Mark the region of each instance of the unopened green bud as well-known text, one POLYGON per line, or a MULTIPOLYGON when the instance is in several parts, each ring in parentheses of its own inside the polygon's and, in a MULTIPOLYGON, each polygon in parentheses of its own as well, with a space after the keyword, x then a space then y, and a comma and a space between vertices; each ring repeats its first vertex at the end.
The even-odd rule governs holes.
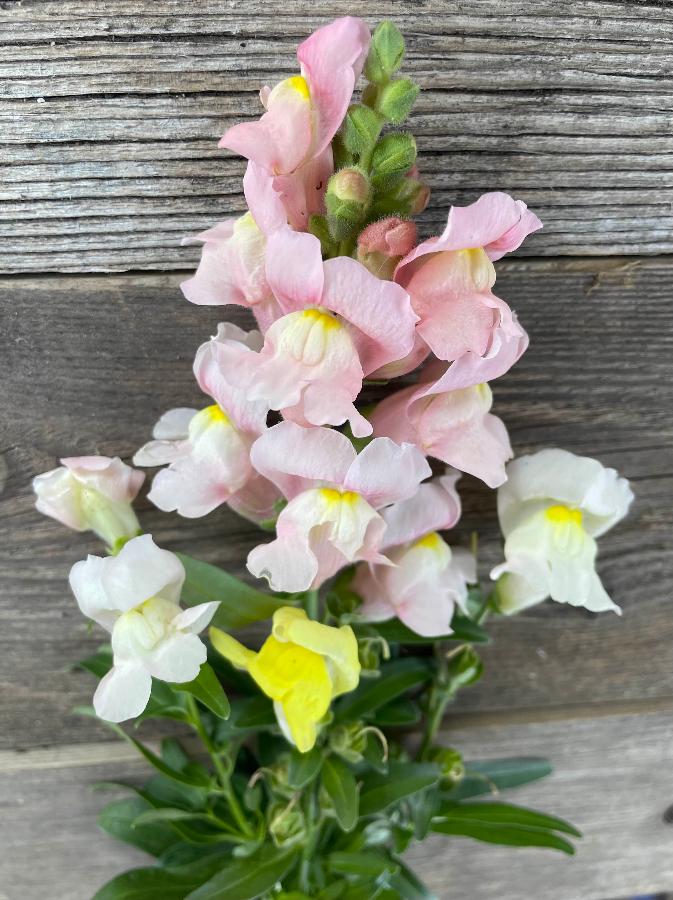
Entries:
POLYGON ((355 231, 365 218, 370 203, 371 193, 371 186, 368 178, 363 172, 356 168, 348 168, 335 173, 330 179, 325 199, 328 216, 327 220, 330 235, 333 240, 341 240, 348 237, 355 231))
POLYGON ((414 138, 409 132, 394 132, 384 136, 376 145, 373 152, 371 162, 373 173, 373 181, 376 186, 382 188, 393 183, 396 179, 405 175, 415 163, 416 155, 416 143, 414 138))
POLYGON ((438 747, 432 747, 428 754, 428 761, 436 763, 440 767, 442 774, 442 787, 446 788, 450 788, 456 785, 463 779, 465 772, 465 768, 461 754, 456 750, 452 748, 438 747))
POLYGON ((363 722, 358 721, 338 726, 329 733, 329 748, 348 762, 354 764, 362 760, 367 747, 368 735, 368 730, 363 722))
POLYGON ((344 147, 349 153, 359 156, 369 152, 379 137, 383 123, 382 118, 373 109, 361 104, 354 104, 349 108, 341 128, 340 137, 344 147))
POLYGON ((483 672, 483 665, 476 651, 471 646, 465 645, 448 656, 447 676, 452 692, 472 684, 479 680, 483 672))
POLYGON ((420 90, 419 86, 409 79, 398 79, 387 84, 381 91, 377 104, 377 109, 383 117, 394 124, 402 124, 408 116, 420 90))
POLYGON ((381 661, 390 658, 390 649, 388 643, 381 636, 361 638, 358 641, 359 660, 361 665, 361 677, 378 677, 381 661))
POLYGON ((385 20, 377 26, 372 36, 369 52, 364 67, 364 74, 368 80, 377 84, 385 83, 399 68, 403 60, 405 49, 404 39, 398 28, 390 20, 385 20))
POLYGON ((292 802, 286 806, 279 804, 273 804, 268 810, 268 829, 274 843, 279 848, 292 846, 305 840, 307 833, 305 816, 299 805, 292 802))
POLYGON ((289 784, 289 757, 283 757, 271 766, 265 768, 264 772, 267 777, 268 785, 272 792, 281 796, 290 797, 294 794, 294 790, 289 784))

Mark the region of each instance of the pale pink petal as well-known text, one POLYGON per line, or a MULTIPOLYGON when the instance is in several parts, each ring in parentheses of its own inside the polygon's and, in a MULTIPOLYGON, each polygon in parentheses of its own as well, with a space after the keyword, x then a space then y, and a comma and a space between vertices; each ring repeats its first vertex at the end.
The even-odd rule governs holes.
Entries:
POLYGON ((267 579, 272 590, 294 593, 310 588, 318 572, 318 562, 308 545, 308 541, 305 536, 299 535, 294 540, 290 538, 279 538, 267 544, 259 545, 250 552, 247 559, 247 568, 255 577, 267 579))
POLYGON ((276 506, 283 498, 281 493, 275 485, 262 476, 255 473, 249 479, 243 487, 229 498, 228 505, 239 515, 258 524, 264 523, 274 519, 276 514, 276 506))
POLYGON ((506 428, 502 420, 488 413, 483 418, 460 424, 447 431, 446 437, 441 438, 437 437, 434 442, 425 444, 426 452, 466 473, 471 474, 485 482, 491 488, 497 488, 506 481, 505 464, 513 455, 506 428))
POLYGON ((103 587, 102 576, 112 558, 105 558, 89 555, 86 560, 75 563, 71 569, 69 577, 69 583, 81 612, 107 630, 111 632, 119 613, 118 609, 113 598, 108 597, 103 587))
POLYGON ((200 604, 181 611, 173 620, 171 624, 180 631, 197 634, 209 625, 219 606, 219 601, 213 601, 200 604))
POLYGON ((423 454, 413 445, 406 443, 399 445, 388 438, 376 438, 365 447, 349 468, 344 483, 345 489, 359 492, 376 509, 397 501, 405 500, 414 495, 423 480, 431 475, 431 470, 423 454))
POLYGON ((312 128, 312 104, 299 79, 291 78, 277 84, 267 97, 267 110, 258 121, 239 124, 229 129, 220 140, 219 147, 228 149, 251 160, 271 172, 287 174, 293 172, 308 156, 312 148, 313 137, 312 128))
POLYGON ((416 316, 413 312, 408 294, 396 284, 376 278, 363 265, 348 257, 339 257, 324 262, 325 282, 322 305, 339 315, 353 326, 352 333, 365 375, 389 363, 406 357, 414 349, 416 316))
POLYGON ((358 610, 358 614, 368 621, 375 622, 387 621, 397 615, 396 608, 389 600, 385 586, 378 576, 382 570, 380 566, 362 563, 356 567, 355 575, 349 587, 364 601, 358 610))
POLYGON ((296 230, 303 231, 307 230, 309 217, 314 214, 321 214, 325 212, 324 197, 329 179, 334 170, 333 156, 331 146, 327 146, 322 153, 312 159, 307 160, 302 166, 290 175, 278 175, 273 178, 273 187, 281 198, 289 224, 296 230))
POLYGON ((264 401, 251 399, 236 377, 240 368, 253 357, 262 344, 262 337, 258 331, 245 332, 231 323, 223 323, 218 326, 217 334, 198 348, 193 367, 194 373, 201 390, 210 395, 227 414, 239 431, 255 435, 259 434, 265 429, 268 406, 264 401))
POLYGON ((454 602, 450 595, 440 591, 433 595, 428 593, 421 595, 412 600, 408 600, 397 607, 397 614, 399 618, 409 629, 424 637, 436 637, 452 633, 451 622, 454 611, 454 602))
POLYGON ((249 161, 243 181, 243 187, 247 205, 254 220, 261 231, 267 236, 277 229, 286 225, 287 218, 280 194, 274 189, 273 175, 253 161, 249 161))
POLYGON ((351 443, 344 435, 326 428, 307 429, 290 422, 282 422, 267 430, 252 446, 250 456, 252 464, 257 471, 278 486, 287 499, 291 499, 305 489, 321 484, 342 485, 349 469, 357 455, 351 443))
POLYGON ((414 496, 404 501, 394 504, 383 511, 382 515, 387 526, 384 538, 383 549, 416 540, 428 533, 452 528, 460 518, 461 504, 455 485, 460 477, 460 472, 455 471, 422 484, 414 496))
POLYGON ((120 665, 115 665, 101 680, 94 695, 93 703, 96 714, 103 720, 113 722, 122 722, 136 717, 142 713, 146 707, 151 693, 151 675, 140 662, 126 662, 120 665))
POLYGON ((369 415, 373 428, 374 434, 378 437, 387 437, 398 443, 418 443, 418 438, 415 427, 412 423, 409 416, 409 406, 419 393, 419 386, 413 385, 397 391, 384 398, 369 415))
POLYGON ((267 243, 266 272, 267 280, 284 313, 325 305, 321 301, 324 280, 320 241, 312 234, 295 232, 288 228, 283 228, 270 236, 267 243))
POLYGON ((99 456, 61 458, 61 462, 79 482, 99 492, 112 501, 122 503, 131 502, 137 495, 143 483, 145 475, 125 464, 118 458, 111 458, 99 456))
POLYGON ((198 410, 191 408, 176 408, 167 411, 163 414, 155 425, 152 433, 154 438, 161 441, 172 440, 178 440, 185 439, 188 435, 189 423, 198 410))
POLYGON ((396 378, 411 372, 423 363, 427 358, 431 351, 427 344, 416 330, 413 348, 409 354, 401 359, 385 365, 369 374, 368 378, 373 381, 378 380, 384 380, 396 378))
POLYGON ((41 513, 48 516, 77 531, 86 531, 90 526, 79 501, 78 493, 73 484, 75 478, 66 467, 62 466, 37 476, 33 479, 32 486, 37 498, 35 504, 36 509, 41 513))
POLYGON ((490 259, 496 260, 519 246, 528 234, 542 227, 540 220, 528 210, 525 203, 515 200, 503 192, 491 192, 483 195, 474 203, 466 207, 451 207, 446 228, 441 236, 431 238, 420 244, 398 264, 395 275, 396 281, 404 285, 408 282, 415 268, 412 264, 428 253, 483 247, 490 259))
POLYGON ((310 87, 311 101, 317 119, 313 150, 314 154, 321 152, 331 141, 342 122, 349 104, 354 86, 361 72, 369 48, 370 32, 364 20, 352 17, 342 17, 317 30, 299 46, 297 56, 310 87))

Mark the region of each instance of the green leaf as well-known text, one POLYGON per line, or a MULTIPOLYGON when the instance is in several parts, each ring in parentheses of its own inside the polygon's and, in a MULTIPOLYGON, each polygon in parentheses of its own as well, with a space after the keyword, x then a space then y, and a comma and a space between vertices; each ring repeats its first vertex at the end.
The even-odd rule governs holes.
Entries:
POLYGON ((355 691, 345 696, 336 709, 335 718, 337 722, 349 719, 357 719, 372 712, 394 699, 398 698, 400 694, 429 680, 432 675, 432 668, 427 661, 418 658, 397 659, 381 666, 380 677, 374 680, 362 682, 355 691))
POLYGON ((394 889, 403 900, 438 900, 438 897, 425 886, 411 869, 410 869, 400 860, 396 860, 400 870, 398 874, 389 879, 390 887, 394 889))
POLYGON ((264 696, 258 695, 252 697, 236 699, 231 704, 232 710, 228 720, 222 720, 217 723, 215 738, 219 744, 243 734, 250 734, 272 728, 277 728, 277 722, 271 701, 264 696))
POLYGON ((298 850, 280 850, 270 845, 266 845, 250 856, 231 860, 207 882, 188 895, 187 900, 253 900, 263 895, 285 876, 297 859, 298 850))
POLYGON ((144 868, 128 871, 114 878, 96 893, 93 900, 184 900, 188 893, 208 879, 222 864, 221 858, 208 858, 186 866, 175 867, 171 869, 153 868, 144 868))
POLYGON ((128 742, 156 769, 164 775, 182 784, 197 787, 210 787, 210 777, 202 767, 188 767, 184 771, 180 771, 170 766, 139 741, 129 735, 118 726, 113 723, 105 723, 121 737, 128 742))
POLYGON ((345 763, 335 756, 330 756, 324 762, 322 772, 322 784, 332 802, 337 819, 342 829, 348 831, 355 827, 358 819, 358 787, 354 775, 345 763))
POLYGON ((222 686, 213 670, 208 663, 204 663, 201 667, 197 678, 189 682, 171 684, 172 689, 179 692, 185 692, 192 695, 215 714, 218 718, 227 719, 230 713, 230 705, 222 686))
POLYGON ((460 613, 456 613, 451 621, 452 633, 437 637, 424 637, 415 633, 398 619, 392 619, 388 621, 374 624, 376 630, 388 643, 415 644, 433 644, 439 641, 459 641, 473 643, 488 643, 490 638, 483 628, 460 613))
POLYGON ((288 604, 287 600, 271 596, 255 589, 216 566, 194 559, 186 554, 177 554, 185 567, 186 579, 182 590, 181 599, 185 606, 191 606, 210 601, 219 601, 220 604, 211 624, 226 630, 242 628, 257 621, 270 618, 277 609, 288 604))
POLYGON ((398 762, 390 764, 387 776, 376 773, 368 774, 364 779, 360 801, 360 816, 373 815, 402 800, 436 784, 442 775, 439 767, 433 764, 422 764, 407 762, 398 762))
POLYGON ((385 83, 400 66, 404 57, 405 47, 404 38, 395 24, 388 20, 383 20, 376 28, 372 36, 368 55, 365 62, 364 71, 365 77, 370 81, 377 84, 385 83))
POLYGON ((136 829, 133 824, 139 816, 151 810, 151 805, 140 797, 128 797, 108 804, 101 812, 98 819, 99 826, 110 835, 115 838, 135 846, 154 856, 160 856, 179 840, 171 829, 166 827, 140 828, 136 829))
POLYGON ((290 755, 290 759, 288 777, 288 783, 291 788, 300 789, 312 782, 319 772, 321 768, 323 760, 323 754, 321 748, 315 747, 306 753, 301 753, 297 750, 293 749, 290 755))
POLYGON ((418 705, 408 698, 400 698, 399 700, 395 700, 379 708, 371 719, 372 723, 380 727, 395 727, 412 725, 417 723, 421 717, 421 711, 418 705))
POLYGON ((521 757, 465 762, 466 776, 454 789, 444 795, 446 799, 459 800, 520 786, 543 778, 552 773, 552 767, 548 760, 538 757, 521 757))
POLYGON ((329 855, 327 862, 330 869, 337 873, 353 875, 375 879, 381 876, 396 873, 400 869, 396 863, 383 853, 369 849, 365 852, 334 852, 329 855))
POLYGON ((510 846, 539 847, 558 850, 569 855, 575 854, 575 848, 566 840, 551 832, 536 828, 523 826, 485 822, 475 819, 460 818, 452 819, 445 818, 433 823, 432 828, 434 832, 455 836, 461 836, 488 843, 510 846))
POLYGON ((519 825, 553 831, 558 831, 576 837, 582 837, 582 833, 567 821, 550 815, 526 808, 504 803, 496 803, 478 802, 476 803, 453 803, 443 804, 440 809, 438 815, 443 818, 460 819, 468 820, 473 819, 488 823, 519 825))
POLYGON ((197 821, 206 822, 212 826, 213 821, 207 814, 173 808, 161 808, 157 809, 150 809, 140 814, 132 823, 132 828, 137 828, 143 825, 157 823, 170 823, 184 821, 197 821))
POLYGON ((110 645, 106 644, 101 646, 96 653, 77 663, 75 667, 80 668, 92 674, 99 679, 103 678, 112 668, 113 662, 112 650, 110 645))

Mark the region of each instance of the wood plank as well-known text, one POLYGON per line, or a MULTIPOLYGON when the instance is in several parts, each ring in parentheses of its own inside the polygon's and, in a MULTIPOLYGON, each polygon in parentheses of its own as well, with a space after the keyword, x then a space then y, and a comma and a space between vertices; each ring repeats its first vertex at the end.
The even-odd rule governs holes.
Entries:
MULTIPOLYGON (((520 900, 525 897, 552 900, 597 900, 663 891, 673 885, 673 858, 670 852, 671 827, 662 818, 673 797, 671 732, 673 711, 643 715, 598 715, 591 719, 559 718, 548 722, 508 723, 506 715, 472 723, 469 717, 450 722, 441 738, 474 759, 523 754, 547 755, 557 768, 551 779, 503 794, 508 800, 558 814, 572 821, 585 832, 576 857, 568 858, 546 851, 499 848, 459 839, 433 838, 411 850, 407 859, 442 900, 463 896, 473 900, 520 900)), ((93 827, 97 813, 116 794, 90 791, 90 784, 105 780, 142 780, 148 771, 123 745, 106 743, 23 753, 0 753, 0 800, 3 806, 3 851, 0 866, 0 899, 41 900, 48 882, 50 900, 89 900, 96 889, 117 872, 145 863, 145 855, 114 841, 93 827)))
MULTIPOLYGON (((210 0, 187 6, 174 0, 111 2, 28 0, 0 8, 0 140, 3 162, 0 177, 0 272, 166 270, 186 268, 196 260, 198 249, 179 245, 181 238, 243 208, 241 189, 242 162, 216 149, 218 137, 232 122, 258 115, 257 87, 293 72, 295 45, 315 27, 353 9, 348 0, 320 0, 309 7, 285 7, 276 0, 210 0)), ((670 128, 673 100, 670 88, 671 8, 657 3, 591 2, 576 5, 510 0, 465 0, 457 5, 425 0, 419 17, 417 1, 372 0, 366 9, 370 23, 392 15, 408 37, 407 70, 424 88, 411 124, 419 139, 421 167, 434 191, 433 204, 422 219, 427 232, 442 226, 449 204, 470 202, 482 191, 500 188, 522 197, 539 212, 548 227, 525 243, 523 255, 656 254, 673 250, 673 218, 666 196, 673 172, 673 141, 670 128)))
MULTIPOLYGON (((532 336, 531 348, 513 372, 495 384, 495 410, 508 424, 517 453, 555 444, 600 458, 632 478, 638 499, 630 519, 601 541, 599 568, 609 591, 624 608, 624 617, 593 615, 549 603, 493 625, 494 643, 483 651, 488 671, 482 683, 463 695, 461 710, 547 709, 570 704, 620 703, 673 697, 671 594, 673 590, 673 548, 670 541, 673 476, 671 411, 673 398, 670 292, 672 259, 593 261, 521 261, 499 264, 498 292, 512 302, 532 336)), ((89 721, 68 716, 72 706, 89 700, 90 677, 68 671, 71 664, 93 650, 103 634, 88 631, 69 594, 66 580, 69 567, 88 552, 99 552, 97 544, 39 516, 33 509, 29 479, 54 466, 61 455, 100 453, 127 457, 148 438, 153 421, 168 407, 203 403, 190 372, 193 351, 230 311, 193 307, 180 299, 177 275, 10 278, 0 281, 7 349, 0 362, 0 416, 6 483, 3 497, 4 529, 0 542, 0 715, 5 723, 0 744, 11 748, 90 740, 105 733, 89 721)), ((255 528, 224 509, 195 522, 165 515, 141 503, 142 524, 163 544, 224 565, 241 574, 246 553, 259 539, 255 528)), ((461 484, 466 512, 453 540, 466 545, 472 528, 480 530, 480 571, 484 578, 501 553, 493 494, 466 477, 461 484)))

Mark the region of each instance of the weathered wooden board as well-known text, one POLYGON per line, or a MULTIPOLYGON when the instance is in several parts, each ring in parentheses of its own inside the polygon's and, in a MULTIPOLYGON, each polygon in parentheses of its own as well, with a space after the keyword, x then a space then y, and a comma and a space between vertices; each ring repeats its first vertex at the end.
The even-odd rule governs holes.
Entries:
MULTIPOLYGON (((512 302, 531 333, 532 345, 520 364, 495 386, 495 409, 508 423, 517 453, 552 443, 599 457, 632 478, 638 498, 632 516, 601 542, 600 569, 610 592, 624 607, 625 617, 596 616, 550 603, 492 626, 496 641, 484 651, 488 672, 483 682, 462 697, 461 710, 549 708, 571 704, 657 702, 673 696, 672 641, 673 549, 670 542, 673 472, 670 410, 673 405, 673 336, 669 325, 672 260, 652 260, 636 263, 624 260, 532 261, 499 264, 498 291, 512 302)), ((7 349, 0 362, 0 418, 8 477, 2 503, 6 533, 0 540, 0 662, 2 746, 19 747, 92 739, 94 724, 68 716, 69 708, 86 700, 92 685, 87 675, 68 672, 69 665, 96 646, 102 634, 88 633, 65 583, 69 566, 98 545, 34 513, 28 480, 53 466, 60 455, 95 452, 128 456, 148 437, 153 420, 168 407, 203 403, 189 371, 194 349, 212 330, 223 311, 193 307, 181 299, 174 275, 4 279, 0 284, 7 349)), ((194 522, 160 514, 145 503, 140 517, 159 542, 242 571, 246 552, 259 539, 257 529, 223 509, 194 522)), ((484 577, 500 553, 493 494, 464 478, 465 515, 456 540, 466 542, 473 527, 481 531, 480 568, 484 577)))
MULTIPOLYGON (((258 115, 257 88, 295 71, 295 45, 314 28, 338 15, 358 11, 349 0, 281 4, 274 0, 209 0, 187 5, 179 0, 25 0, 0 4, 0 272, 181 269, 195 261, 197 249, 180 247, 180 239, 241 208, 242 162, 216 149, 217 140, 230 123, 258 115)), ((540 213, 548 229, 528 240, 522 252, 531 255, 661 253, 673 250, 673 215, 667 193, 673 185, 672 87, 673 9, 666 2, 522 2, 495 0, 372 0, 365 8, 371 25, 387 15, 399 23, 408 39, 407 69, 424 87, 412 123, 419 142, 422 169, 434 190, 433 204, 423 220, 427 229, 439 227, 451 202, 468 203, 483 191, 501 188, 522 197, 540 213)))
MULTIPOLYGON (((547 810, 572 820, 586 834, 574 859, 550 852, 495 847, 459 839, 434 838, 413 848, 407 858, 441 900, 463 897, 473 900, 601 900, 666 890, 673 884, 673 826, 664 824, 663 816, 673 800, 672 746, 673 707, 666 713, 632 716, 624 715, 513 724, 503 715, 484 722, 449 721, 442 740, 463 749, 469 759, 521 754, 522 749, 552 758, 558 771, 548 780, 506 793, 510 801, 547 810)), ((128 846, 116 843, 94 827, 97 813, 115 794, 90 791, 90 784, 104 780, 141 780, 148 772, 126 745, 105 743, 23 753, 0 752, 0 803, 2 807, 0 875, 0 900, 42 900, 47 884, 52 900, 89 900, 95 890, 118 871, 144 864, 148 858, 128 846)))

